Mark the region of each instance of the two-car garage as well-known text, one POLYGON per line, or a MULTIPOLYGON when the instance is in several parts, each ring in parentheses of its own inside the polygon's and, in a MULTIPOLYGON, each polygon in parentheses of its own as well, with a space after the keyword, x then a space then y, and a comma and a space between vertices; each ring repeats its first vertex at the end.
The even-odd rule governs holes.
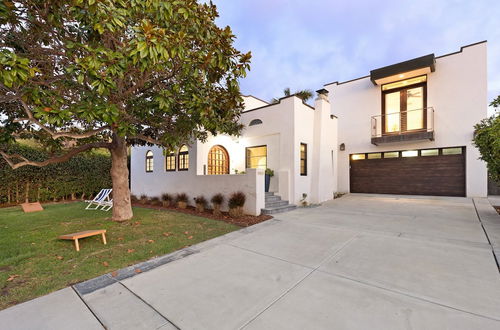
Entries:
POLYGON ((465 196, 465 147, 451 147, 447 148, 441 148, 414 150, 405 150, 381 152, 350 154, 350 192, 355 193, 369 193, 392 194, 450 196, 465 196))

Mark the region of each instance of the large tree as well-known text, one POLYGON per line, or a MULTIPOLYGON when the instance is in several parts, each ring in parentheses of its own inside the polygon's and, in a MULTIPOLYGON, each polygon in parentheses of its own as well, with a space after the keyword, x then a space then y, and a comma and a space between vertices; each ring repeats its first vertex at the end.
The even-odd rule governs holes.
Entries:
MULTIPOLYGON (((487 164, 488 171, 490 178, 500 184, 500 115, 497 113, 475 125, 474 143, 479 150, 481 155, 480 159, 484 160, 487 164)), ((497 112, 500 107, 500 96, 499 96, 490 104, 497 112)))
POLYGON ((170 149, 193 139, 205 140, 208 133, 237 134, 241 128, 238 120, 242 107, 238 81, 249 70, 250 53, 244 54, 233 47, 234 37, 229 27, 221 28, 214 23, 219 13, 211 2, 201 4, 194 0, 24 0, 14 1, 2 0, 0 6, 0 142, 7 143, 16 138, 34 138, 52 150, 54 156, 44 161, 35 161, 0 150, 1 154, 11 167, 40 166, 65 161, 77 154, 95 148, 107 148, 112 158, 113 202, 113 219, 117 221, 128 220, 133 216, 128 185, 127 145, 156 144, 170 149))

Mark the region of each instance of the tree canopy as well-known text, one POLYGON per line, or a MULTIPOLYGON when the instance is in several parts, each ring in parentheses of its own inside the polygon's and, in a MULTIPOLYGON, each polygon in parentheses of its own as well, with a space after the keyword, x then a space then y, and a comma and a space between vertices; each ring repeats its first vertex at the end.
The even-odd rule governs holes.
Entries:
POLYGON ((238 82, 249 71, 250 53, 242 53, 233 47, 235 37, 229 27, 221 28, 214 23, 219 14, 212 3, 199 3, 194 0, 162 1, 158 0, 7 0, 0 3, 0 142, 9 142, 16 138, 34 138, 54 151, 54 158, 35 162, 19 155, 12 155, 0 150, 1 155, 14 168, 27 165, 42 166, 56 162, 62 162, 83 151, 98 147, 107 148, 112 152, 119 150, 122 164, 126 145, 148 143, 162 145, 169 149, 194 139, 204 140, 209 133, 238 134, 241 128, 238 119, 243 107, 238 82))
MULTIPOLYGON (((290 88, 288 87, 286 87, 283 91, 285 97, 287 97, 293 95, 297 96, 305 102, 306 102, 313 97, 313 91, 307 89, 296 91, 296 92, 292 94, 290 88)), ((273 98, 271 101, 271 103, 277 103, 279 102, 279 98, 273 98)))

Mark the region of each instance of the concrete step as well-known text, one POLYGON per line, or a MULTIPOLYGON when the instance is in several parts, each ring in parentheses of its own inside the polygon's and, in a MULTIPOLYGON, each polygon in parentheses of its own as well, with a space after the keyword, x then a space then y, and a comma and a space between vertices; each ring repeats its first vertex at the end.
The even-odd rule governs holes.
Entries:
POLYGON ((265 200, 266 204, 268 202, 278 201, 282 199, 281 198, 280 196, 273 195, 271 196, 265 196, 265 200))
POLYGON ((280 206, 288 205, 289 203, 288 201, 278 200, 280 201, 276 201, 266 202, 265 204, 265 208, 270 208, 280 206))
POLYGON ((274 194, 274 192, 265 192, 265 196, 273 196, 274 194))
POLYGON ((289 205, 280 206, 276 207, 268 208, 261 209, 261 213, 267 215, 286 212, 296 209, 296 205, 292 205, 288 204, 289 205))

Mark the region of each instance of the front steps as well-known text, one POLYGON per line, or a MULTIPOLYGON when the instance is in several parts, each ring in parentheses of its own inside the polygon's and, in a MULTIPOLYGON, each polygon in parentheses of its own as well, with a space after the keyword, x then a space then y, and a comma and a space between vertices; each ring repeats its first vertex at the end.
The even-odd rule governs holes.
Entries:
POLYGON ((287 201, 283 201, 280 196, 276 195, 274 195, 274 192, 266 192, 265 195, 265 208, 261 209, 261 213, 267 215, 285 212, 290 211, 296 208, 296 205, 292 205, 287 201))

